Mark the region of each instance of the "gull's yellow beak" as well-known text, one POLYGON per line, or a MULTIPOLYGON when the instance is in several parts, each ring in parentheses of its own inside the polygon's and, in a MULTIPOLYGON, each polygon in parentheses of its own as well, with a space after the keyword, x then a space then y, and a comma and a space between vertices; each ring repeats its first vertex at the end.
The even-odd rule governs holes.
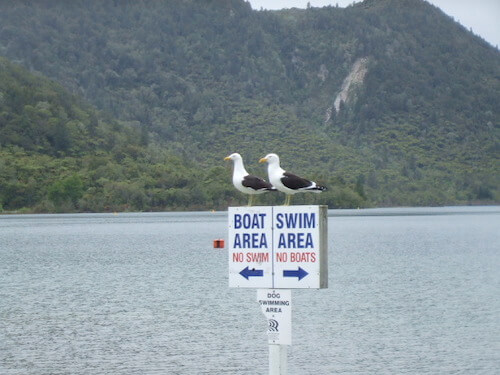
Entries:
POLYGON ((232 159, 228 156, 223 159, 225 160, 228 161, 226 160, 230 160, 232 159))
POLYGON ((265 158, 261 158, 259 161, 259 163, 267 162, 267 158, 263 157, 265 158))

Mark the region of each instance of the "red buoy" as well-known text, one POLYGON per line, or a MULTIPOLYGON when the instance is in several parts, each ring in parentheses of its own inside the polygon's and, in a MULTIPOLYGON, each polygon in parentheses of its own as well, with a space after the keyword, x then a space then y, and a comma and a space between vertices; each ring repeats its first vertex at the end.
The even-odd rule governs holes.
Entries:
POLYGON ((224 248, 225 246, 225 241, 222 239, 217 239, 213 241, 213 247, 216 248, 224 248))

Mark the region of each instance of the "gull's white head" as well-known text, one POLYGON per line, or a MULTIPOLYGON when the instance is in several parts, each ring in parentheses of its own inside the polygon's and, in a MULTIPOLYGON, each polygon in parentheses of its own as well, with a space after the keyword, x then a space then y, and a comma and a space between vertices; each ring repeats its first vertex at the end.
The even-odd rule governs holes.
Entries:
POLYGON ((240 154, 238 153, 232 153, 232 154, 224 158, 224 160, 231 160, 233 161, 238 160, 242 160, 242 158, 240 154))
POLYGON ((270 164, 275 164, 275 163, 279 164, 279 157, 277 154, 272 153, 268 154, 259 160, 259 164, 260 163, 266 162, 270 164))

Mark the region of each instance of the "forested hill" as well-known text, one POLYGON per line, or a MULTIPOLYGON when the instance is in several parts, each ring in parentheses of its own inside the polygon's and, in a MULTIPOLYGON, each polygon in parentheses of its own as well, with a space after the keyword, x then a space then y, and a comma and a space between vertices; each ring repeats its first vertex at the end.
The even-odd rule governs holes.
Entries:
POLYGON ((153 142, 147 142, 139 128, 110 119, 68 92, 59 85, 43 78, 31 75, 24 69, 0 58, 0 211, 55 212, 87 211, 94 212, 130 210, 173 209, 195 209, 221 207, 236 196, 230 186, 228 173, 220 167, 207 170, 195 169, 194 164, 164 150, 153 142), (216 187, 211 184, 203 185, 214 178, 219 178, 223 182, 216 187))
MULTIPOLYGON (((431 205, 499 201, 498 144, 500 109, 500 52, 462 27, 435 7, 422 0, 368 0, 346 8, 331 7, 272 11, 255 11, 243 0, 72 1, 40 0, 36 1, 0 1, 0 55, 49 77, 138 132, 142 140, 172 151, 204 168, 220 167, 222 157, 233 151, 241 152, 252 172, 265 176, 265 169, 255 165, 258 158, 271 151, 280 153, 284 166, 347 191, 349 205, 431 205)), ((324 203, 335 205, 328 195, 324 203)))

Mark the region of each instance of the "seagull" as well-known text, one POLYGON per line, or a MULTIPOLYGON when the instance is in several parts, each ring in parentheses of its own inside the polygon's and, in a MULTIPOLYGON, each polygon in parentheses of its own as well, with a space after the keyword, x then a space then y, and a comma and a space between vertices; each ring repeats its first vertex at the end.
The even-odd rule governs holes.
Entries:
POLYGON ((246 194, 249 194, 248 206, 252 206, 253 196, 257 194, 261 194, 268 191, 277 191, 270 183, 256 176, 250 175, 245 169, 241 155, 238 153, 232 153, 232 154, 224 158, 224 160, 232 160, 234 165, 232 181, 236 189, 246 194))
POLYGON ((310 192, 319 193, 327 189, 326 187, 320 186, 314 182, 300 177, 286 171, 281 168, 278 154, 270 153, 259 160, 259 163, 268 162, 268 174, 269 180, 276 188, 278 190, 286 194, 285 206, 289 205, 291 200, 291 196, 299 192, 310 192))

